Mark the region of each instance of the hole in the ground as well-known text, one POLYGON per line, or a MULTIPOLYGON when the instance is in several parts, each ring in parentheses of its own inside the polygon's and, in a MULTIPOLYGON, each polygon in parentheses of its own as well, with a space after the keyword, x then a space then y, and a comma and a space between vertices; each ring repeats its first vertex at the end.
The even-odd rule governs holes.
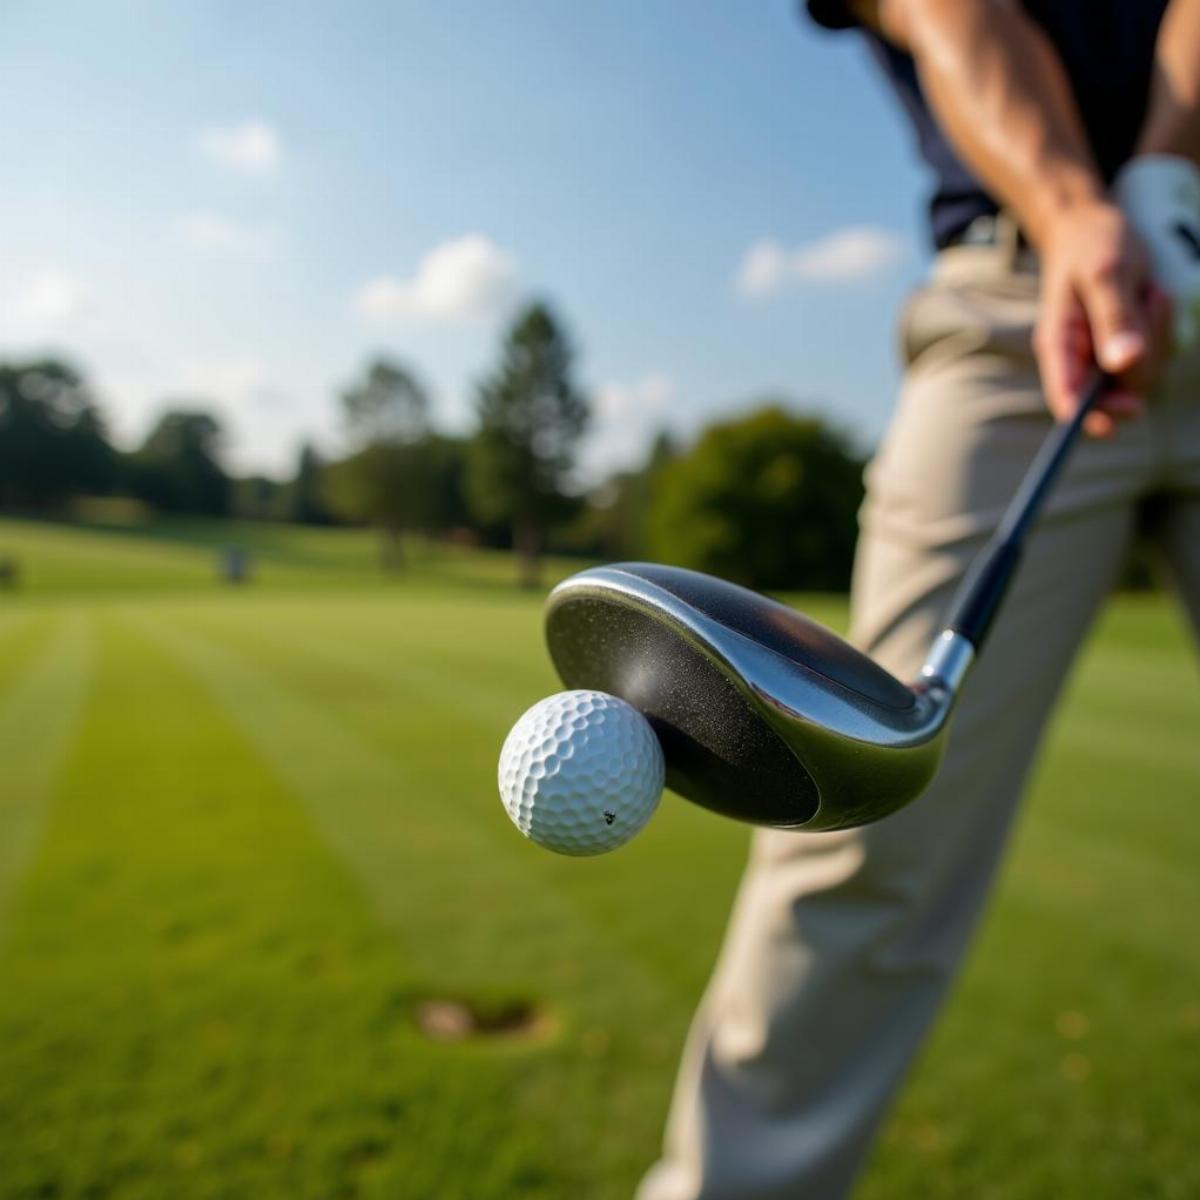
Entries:
POLYGON ((553 1021, 549 1012, 531 1000, 518 998, 492 999, 468 999, 456 998, 427 998, 417 1003, 414 1010, 414 1019, 419 1030, 428 1040, 442 1042, 460 1042, 485 1038, 529 1039, 546 1038, 553 1030, 553 1021))

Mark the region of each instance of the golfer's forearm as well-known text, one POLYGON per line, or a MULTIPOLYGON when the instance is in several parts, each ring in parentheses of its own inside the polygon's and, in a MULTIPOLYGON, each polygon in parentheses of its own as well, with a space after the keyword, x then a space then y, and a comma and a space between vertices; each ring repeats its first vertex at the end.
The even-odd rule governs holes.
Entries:
POLYGON ((1094 162, 1066 73, 1048 37, 1016 3, 999 0, 872 0, 861 12, 886 35, 913 54, 925 94, 960 155, 997 198, 1017 214, 1028 236, 1039 244, 1052 224, 1068 210, 1103 198, 1105 189, 1094 162))
POLYGON ((1138 145, 1140 154, 1176 154, 1200 163, 1200 0, 1172 0, 1164 17, 1157 42, 1153 83, 1147 116, 1138 145))

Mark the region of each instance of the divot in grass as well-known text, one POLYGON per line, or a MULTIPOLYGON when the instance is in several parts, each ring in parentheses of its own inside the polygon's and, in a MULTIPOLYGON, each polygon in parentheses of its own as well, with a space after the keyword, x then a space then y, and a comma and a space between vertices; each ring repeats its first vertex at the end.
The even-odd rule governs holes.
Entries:
POLYGON ((558 1024, 550 1010, 531 1000, 518 998, 480 1000, 467 998, 430 998, 417 1002, 413 1012, 413 1019, 422 1036, 431 1042, 450 1043, 490 1040, 518 1041, 544 1043, 552 1040, 557 1031, 558 1024))

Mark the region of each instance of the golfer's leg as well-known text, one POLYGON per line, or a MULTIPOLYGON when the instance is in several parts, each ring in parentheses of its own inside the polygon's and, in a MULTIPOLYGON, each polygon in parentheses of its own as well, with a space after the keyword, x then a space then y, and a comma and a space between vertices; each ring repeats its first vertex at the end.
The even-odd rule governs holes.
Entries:
MULTIPOLYGON (((938 1007, 980 911, 1042 724, 1083 631, 1118 569, 1132 521, 1128 496, 1136 489, 1145 448, 1139 435, 1121 445, 1084 447, 1059 491, 961 703, 942 770, 930 791, 912 806, 875 826, 840 834, 759 834, 718 967, 693 1025, 673 1103, 663 1159, 642 1184, 641 1200, 764 1200, 779 1197, 829 1200, 846 1195, 884 1110, 938 1007)), ((901 678, 915 676, 952 591, 992 527, 1048 427, 1031 364, 969 357, 914 372, 870 483, 853 598, 858 641, 901 678)))

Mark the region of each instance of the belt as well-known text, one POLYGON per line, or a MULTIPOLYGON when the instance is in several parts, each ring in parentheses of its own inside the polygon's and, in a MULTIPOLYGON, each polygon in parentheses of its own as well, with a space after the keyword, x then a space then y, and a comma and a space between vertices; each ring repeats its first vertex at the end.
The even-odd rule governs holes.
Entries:
POLYGON ((1029 244, 1016 222, 1009 214, 1001 212, 994 214, 981 214, 948 239, 945 248, 964 246, 1009 247, 1016 251, 1028 249, 1029 244))

